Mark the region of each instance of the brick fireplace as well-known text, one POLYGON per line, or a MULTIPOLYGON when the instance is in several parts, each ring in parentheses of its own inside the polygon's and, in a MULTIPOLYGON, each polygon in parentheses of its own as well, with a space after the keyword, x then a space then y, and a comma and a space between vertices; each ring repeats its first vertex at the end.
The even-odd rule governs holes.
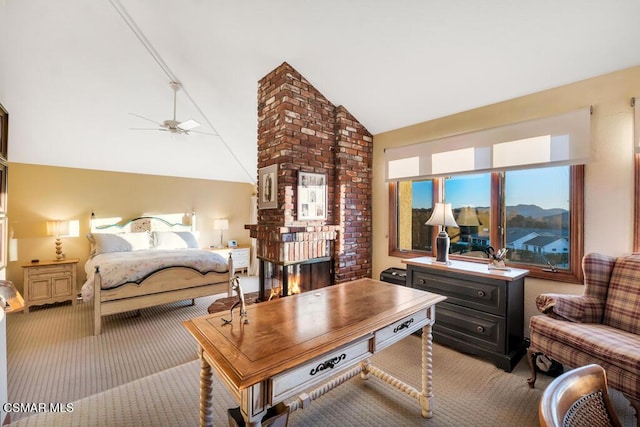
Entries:
MULTIPOLYGON (((251 237, 257 239, 257 257, 260 262, 261 288, 269 286, 268 281, 274 279, 290 288, 290 279, 295 271, 309 291, 317 286, 344 282, 371 276, 371 234, 372 136, 343 106, 335 106, 289 64, 283 63, 258 82, 258 170, 275 165, 276 177, 275 208, 259 208, 257 224, 247 225, 251 237), (298 172, 326 175, 326 219, 300 220, 297 210, 298 202, 298 172)), ((261 189, 259 184, 257 199, 261 200, 261 189)))

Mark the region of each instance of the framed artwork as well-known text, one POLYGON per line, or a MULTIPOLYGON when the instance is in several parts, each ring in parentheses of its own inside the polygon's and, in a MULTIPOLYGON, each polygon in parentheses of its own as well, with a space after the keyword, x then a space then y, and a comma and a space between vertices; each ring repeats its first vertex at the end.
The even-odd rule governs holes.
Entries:
POLYGON ((5 159, 7 159, 8 151, 8 113, 0 103, 0 156, 5 159))
POLYGON ((0 214, 5 214, 7 210, 7 176, 8 168, 6 164, 0 162, 0 214))
POLYGON ((298 220, 311 220, 326 219, 327 215, 327 178, 326 174, 309 173, 305 172, 299 172, 298 177, 297 210, 297 216, 298 220))
POLYGON ((259 195, 258 209, 268 209, 277 208, 277 166, 276 164, 264 167, 259 170, 259 187, 258 191, 259 195))

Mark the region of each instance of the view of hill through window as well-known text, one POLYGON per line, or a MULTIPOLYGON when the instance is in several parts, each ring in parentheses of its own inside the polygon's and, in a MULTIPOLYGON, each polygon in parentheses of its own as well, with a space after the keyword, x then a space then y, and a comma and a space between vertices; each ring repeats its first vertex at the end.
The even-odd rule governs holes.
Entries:
MULTIPOLYGON (((569 256, 569 245, 570 183, 569 166, 511 171, 501 173, 503 195, 497 199, 504 200, 504 205, 494 207, 494 212, 504 217, 505 228, 501 242, 490 242, 491 194, 491 173, 456 176, 445 179, 444 201, 451 204, 458 228, 449 227, 447 231, 451 239, 450 253, 468 256, 484 257, 486 248, 493 245, 495 249, 502 247, 508 248, 507 259, 518 263, 542 265, 550 264, 558 268, 568 268, 569 256)), ((413 182, 411 186, 411 250, 431 251, 432 227, 424 225, 431 215, 433 207, 433 184, 431 180, 413 182)))

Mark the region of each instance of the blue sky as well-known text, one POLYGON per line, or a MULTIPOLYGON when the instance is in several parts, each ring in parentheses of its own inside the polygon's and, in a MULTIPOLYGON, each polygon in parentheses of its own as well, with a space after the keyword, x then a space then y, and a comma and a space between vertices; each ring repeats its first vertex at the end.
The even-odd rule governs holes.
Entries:
MULTIPOLYGON (((546 209, 555 208, 569 209, 569 167, 554 167, 541 169, 512 171, 506 173, 506 205, 511 206, 522 204, 534 204, 546 209)), ((465 206, 482 207, 488 207, 490 203, 490 173, 456 177, 446 181, 446 202, 451 203, 453 208, 457 208, 465 206)), ((413 208, 430 208, 432 204, 432 189, 430 181, 413 182, 413 208)))

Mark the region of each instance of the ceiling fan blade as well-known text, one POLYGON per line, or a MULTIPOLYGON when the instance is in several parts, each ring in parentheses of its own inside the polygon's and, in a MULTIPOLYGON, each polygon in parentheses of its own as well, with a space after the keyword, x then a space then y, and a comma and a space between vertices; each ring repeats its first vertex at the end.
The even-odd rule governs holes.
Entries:
POLYGON ((193 119, 190 119, 185 121, 178 124, 177 123, 177 127, 183 130, 188 131, 189 131, 198 127, 202 125, 201 124, 193 119))
POLYGON ((209 132, 202 131, 190 130, 189 133, 196 133, 209 135, 214 136, 220 136, 217 133, 209 132))
POLYGON ((142 116, 138 114, 133 113, 129 113, 129 114, 142 119, 146 120, 155 124, 162 127, 163 126, 162 124, 155 121, 146 117, 142 116))
POLYGON ((129 130, 149 130, 156 131, 161 130, 163 131, 167 129, 151 128, 129 128, 129 130))

